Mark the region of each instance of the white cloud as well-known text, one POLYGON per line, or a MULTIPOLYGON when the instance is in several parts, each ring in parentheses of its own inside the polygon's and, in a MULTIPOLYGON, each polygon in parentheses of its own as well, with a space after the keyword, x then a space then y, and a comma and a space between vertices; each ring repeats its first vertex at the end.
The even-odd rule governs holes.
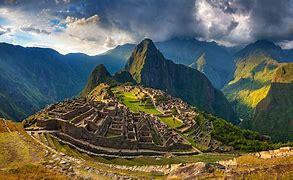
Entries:
POLYGON ((293 49, 293 41, 283 41, 277 44, 279 45, 284 49, 293 49))
POLYGON ((249 14, 243 14, 231 13, 223 11, 220 7, 213 6, 204 0, 198 0, 195 4, 194 17, 195 17, 197 29, 200 34, 202 40, 213 40, 219 42, 220 44, 231 45, 239 43, 245 43, 251 41, 250 34, 250 30, 249 23, 250 19, 249 14))
POLYGON ((58 19, 58 17, 52 16, 46 11, 42 11, 38 14, 38 18, 32 18, 37 14, 30 14, 12 9, 0 8, 0 16, 4 18, 9 22, 8 25, 0 27, 0 33, 7 29, 11 30, 6 36, 0 35, 0 41, 4 41, 10 43, 17 44, 30 47, 33 46, 53 48, 63 54, 76 52, 80 52, 92 55, 104 52, 117 45, 126 43, 133 42, 132 36, 123 31, 114 28, 108 29, 102 27, 99 22, 100 18, 97 14, 87 18, 77 18, 68 16, 64 19, 59 19, 61 24, 56 24, 54 25, 50 24, 50 20, 54 19, 58 19), (61 31, 56 31, 56 27, 66 24, 61 31), (24 38, 25 40, 18 38, 20 37, 24 38))

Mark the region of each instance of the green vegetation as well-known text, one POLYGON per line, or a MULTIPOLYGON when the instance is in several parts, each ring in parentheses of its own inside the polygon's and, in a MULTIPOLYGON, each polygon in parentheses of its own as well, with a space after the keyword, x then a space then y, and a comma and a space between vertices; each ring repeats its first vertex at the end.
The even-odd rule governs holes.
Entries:
POLYGON ((185 156, 176 156, 168 158, 166 157, 154 158, 156 157, 140 157, 131 159, 115 158, 102 158, 100 157, 96 158, 97 161, 109 164, 123 165, 130 166, 134 166, 155 165, 163 165, 174 164, 185 163, 206 162, 214 162, 222 160, 227 160, 236 157, 236 155, 232 154, 224 154, 210 153, 207 153, 203 154, 185 156))
POLYGON ((105 83, 111 86, 112 85, 116 84, 116 83, 109 72, 107 70, 105 66, 101 64, 96 67, 91 74, 87 83, 85 87, 81 93, 81 96, 85 97, 96 88, 99 84, 104 83, 105 83))
POLYGON ((288 124, 293 115, 292 102, 292 96, 293 89, 292 85, 293 79, 292 71, 293 67, 293 63, 279 63, 275 60, 264 55, 257 55, 253 56, 249 56, 243 59, 240 59, 237 63, 237 68, 234 75, 234 78, 223 90, 227 97, 234 105, 239 117, 243 119, 241 126, 247 128, 258 131, 263 134, 271 136, 273 141, 289 141, 293 139, 292 133, 292 128, 288 124))
POLYGON ((132 92, 127 92, 119 91, 119 87, 111 89, 119 101, 124 104, 133 112, 140 112, 138 111, 144 112, 148 114, 159 114, 161 113, 157 110, 156 109, 150 101, 150 99, 149 99, 144 102, 143 102, 138 99, 141 98, 142 95, 137 93, 137 90, 133 90, 132 92))
POLYGON ((0 179, 41 179, 45 177, 51 179, 65 179, 65 177, 58 172, 54 172, 50 169, 45 168, 41 164, 42 160, 44 160, 44 152, 39 150, 42 148, 38 143, 33 140, 23 129, 21 123, 15 123, 6 120, 6 126, 2 118, 0 121, 0 179), (11 132, 7 131, 7 125, 8 127, 11 132))
POLYGON ((195 142, 192 137, 189 136, 189 134, 181 134, 181 136, 182 136, 194 147, 201 151, 205 151, 209 148, 205 146, 195 142))
POLYGON ((166 124, 171 128, 175 129, 183 125, 183 122, 180 120, 174 117, 160 117, 159 119, 166 124))
POLYGON ((250 123, 250 126, 252 129, 271 136, 274 141, 281 141, 285 142, 293 140, 293 127, 289 125, 292 119, 293 115, 293 70, 293 63, 285 64, 279 68, 277 70, 267 96, 257 105, 255 111, 254 116, 250 123))
POLYGON ((273 144, 268 141, 265 141, 261 140, 260 134, 256 132, 249 130, 242 129, 222 119, 214 117, 210 115, 205 115, 208 116, 210 120, 212 120, 214 128, 213 129, 212 134, 211 134, 213 138, 220 141, 226 145, 227 145, 231 146, 235 148, 235 150, 248 151, 258 151, 272 149, 274 148, 273 144))
MULTIPOLYGON (((119 101, 127 106, 130 110, 134 112, 138 112, 140 111, 148 114, 152 114, 157 115, 161 114, 154 106, 149 96, 148 98, 144 93, 139 93, 138 89, 134 89, 130 92, 124 92, 119 90, 119 85, 118 87, 112 88, 113 93, 114 93, 118 100, 119 101)), ((176 118, 170 117, 160 117, 159 119, 166 124, 171 128, 177 128, 183 125, 182 121, 176 118)))
POLYGON ((162 53, 157 49, 151 39, 145 39, 137 45, 129 59, 125 69, 130 72, 130 73, 137 83, 145 86, 154 88, 169 92, 172 96, 180 98, 188 103, 208 112, 210 112, 218 116, 238 124, 239 120, 222 92, 215 88, 213 86, 206 76, 198 71, 189 67, 173 63, 172 61, 166 60, 162 53))
POLYGON ((262 55, 254 56, 239 60, 236 65, 236 70, 234 74, 234 79, 227 84, 223 89, 223 91, 229 101, 233 103, 235 107, 237 113, 240 118, 244 119, 244 122, 252 119, 253 113, 256 106, 267 94, 269 90, 271 82, 274 76, 276 69, 280 64, 276 61, 269 57, 262 55))

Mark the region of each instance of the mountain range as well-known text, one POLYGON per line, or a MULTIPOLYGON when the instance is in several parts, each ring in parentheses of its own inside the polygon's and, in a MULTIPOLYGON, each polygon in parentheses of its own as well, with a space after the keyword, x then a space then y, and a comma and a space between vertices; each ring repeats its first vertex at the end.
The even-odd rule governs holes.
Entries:
MULTIPOLYGON (((258 125, 254 126, 263 115, 258 107, 262 107, 261 102, 267 98, 272 97, 271 93, 276 92, 273 88, 277 82, 273 82, 277 72, 283 65, 288 64, 293 61, 293 50, 285 50, 271 42, 264 40, 259 40, 244 47, 228 48, 213 42, 200 41, 190 38, 175 38, 162 42, 151 43, 153 47, 147 46, 149 53, 141 52, 135 44, 124 44, 99 55, 93 56, 77 53, 62 55, 52 49, 40 48, 25 48, 4 43, 0 43, 0 67, 1 71, 0 80, 0 111, 1 117, 20 120, 37 111, 48 104, 78 95, 84 87, 91 73, 98 64, 103 64, 109 76, 115 83, 128 81, 133 77, 132 82, 140 83, 162 89, 191 103, 206 111, 231 120, 236 117, 230 109, 231 105, 241 119, 241 126, 252 129, 262 126, 265 122, 260 120, 258 125), (221 90, 232 105, 226 104, 226 100, 217 89, 221 90), (207 90, 198 87, 209 87, 207 90), (122 70, 127 62, 128 66, 122 70), (149 62, 153 65, 143 64, 149 62), (188 86, 191 91, 186 90, 188 86), (159 81, 153 79, 160 79, 159 81)), ((140 50, 145 50, 143 44, 140 50)), ((269 136, 271 131, 262 131, 268 132, 269 136)), ((290 121, 284 116, 287 121, 290 121)))
POLYGON ((3 117, 16 120, 20 120, 37 111, 48 104, 78 95, 83 88, 91 71, 94 69, 97 64, 105 64, 111 72, 115 72, 122 67, 124 63, 120 65, 118 59, 108 54, 104 54, 96 56, 89 56, 82 54, 74 54, 62 55, 52 49, 40 48, 25 48, 20 46, 16 46, 4 43, 0 43, 0 68, 1 72, 0 79, 0 116, 3 117))

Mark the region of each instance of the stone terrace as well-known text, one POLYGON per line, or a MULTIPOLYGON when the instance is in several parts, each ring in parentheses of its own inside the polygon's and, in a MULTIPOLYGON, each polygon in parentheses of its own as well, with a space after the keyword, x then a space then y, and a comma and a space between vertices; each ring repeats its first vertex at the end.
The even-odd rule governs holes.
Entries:
MULTIPOLYGON (((119 103, 114 99, 106 101, 90 101, 86 99, 79 98, 57 103, 47 107, 41 111, 34 117, 35 125, 40 130, 49 132, 56 137, 75 145, 81 148, 99 153, 111 154, 119 150, 120 154, 127 151, 126 155, 132 153, 139 155, 139 151, 142 150, 151 154, 156 154, 156 152, 166 152, 182 150, 188 151, 192 151, 192 146, 173 130, 158 120, 158 117, 142 113, 143 112, 133 113, 125 106, 119 103)), ((38 130, 35 128, 27 127, 27 130, 38 130)))
MULTIPOLYGON (((140 89, 140 92, 147 94, 151 98, 153 103, 157 110, 159 110, 162 114, 162 116, 174 116, 185 124, 177 129, 182 133, 185 134, 195 142, 207 147, 211 150, 227 151, 231 150, 231 147, 227 147, 222 145, 219 141, 215 140, 211 137, 211 133, 213 129, 213 124, 210 120, 205 119, 204 123, 199 124, 195 120, 199 115, 194 108, 181 100, 181 99, 173 97, 163 91, 151 88, 148 88, 140 86, 136 86, 136 88, 140 89), (177 112, 174 115, 174 111, 177 112)), ((126 86, 124 91, 131 91, 134 87, 132 86, 126 86)), ((176 138, 173 138, 168 141, 172 141, 176 138)))

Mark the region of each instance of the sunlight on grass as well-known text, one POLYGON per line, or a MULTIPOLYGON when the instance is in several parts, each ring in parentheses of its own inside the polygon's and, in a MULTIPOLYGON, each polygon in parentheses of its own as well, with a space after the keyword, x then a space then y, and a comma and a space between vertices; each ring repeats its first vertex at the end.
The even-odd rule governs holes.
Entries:
POLYGON ((183 122, 176 118, 170 117, 160 117, 160 120, 169 126, 169 127, 174 128, 174 129, 179 127, 183 125, 183 122))
POLYGON ((135 95, 135 90, 130 92, 124 92, 120 91, 116 88, 112 90, 114 91, 113 92, 117 98, 119 102, 123 103, 124 104, 133 112, 140 112, 138 111, 144 112, 148 114, 160 114, 160 113, 150 102, 144 103, 140 102, 136 96, 135 95))

